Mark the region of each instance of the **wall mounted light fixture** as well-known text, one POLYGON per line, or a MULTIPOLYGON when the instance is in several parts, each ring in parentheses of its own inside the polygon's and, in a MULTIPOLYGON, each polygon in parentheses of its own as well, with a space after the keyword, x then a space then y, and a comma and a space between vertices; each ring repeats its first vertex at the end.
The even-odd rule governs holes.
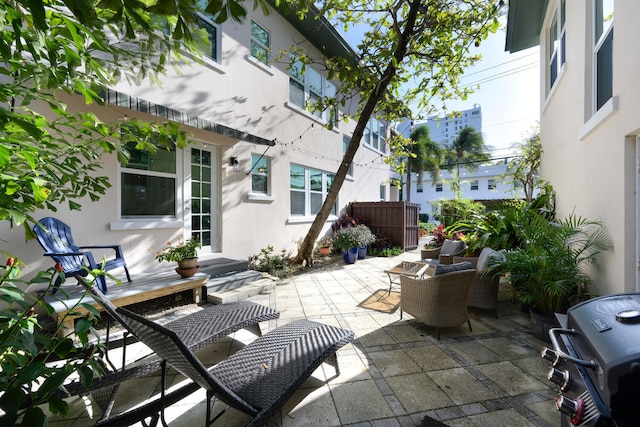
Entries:
POLYGON ((229 165, 232 167, 234 172, 236 172, 240 171, 240 163, 237 157, 230 157, 229 161, 229 165))

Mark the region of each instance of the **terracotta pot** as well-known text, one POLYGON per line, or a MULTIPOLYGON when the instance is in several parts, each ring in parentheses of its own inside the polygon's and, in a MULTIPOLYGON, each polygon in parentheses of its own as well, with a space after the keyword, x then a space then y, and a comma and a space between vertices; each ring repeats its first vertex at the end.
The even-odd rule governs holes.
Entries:
POLYGON ((195 258, 191 258, 180 261, 178 261, 178 268, 183 269, 188 269, 196 267, 197 265, 198 258, 197 257, 195 258))
POLYGON ((317 250, 319 250, 319 254, 322 256, 326 256, 330 255, 331 249, 330 247, 321 247, 317 250))
POLYGON ((178 274, 183 278, 187 278, 192 277, 199 271, 200 267, 201 266, 196 266, 191 268, 181 269, 182 268, 178 267, 175 269, 178 274))

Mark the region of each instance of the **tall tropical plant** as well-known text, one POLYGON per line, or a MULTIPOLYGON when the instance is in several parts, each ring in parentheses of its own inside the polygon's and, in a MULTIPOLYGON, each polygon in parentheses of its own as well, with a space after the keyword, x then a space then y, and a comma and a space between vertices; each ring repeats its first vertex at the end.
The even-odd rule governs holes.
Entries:
POLYGON ((556 313, 566 313, 569 307, 591 297, 590 288, 592 281, 590 268, 604 252, 613 248, 611 237, 600 221, 589 220, 580 216, 572 215, 565 219, 550 221, 539 214, 532 214, 527 221, 521 224, 518 232, 523 242, 521 247, 504 251, 504 261, 493 266, 496 271, 507 274, 507 278, 520 297, 523 303, 529 304, 531 308, 547 316, 552 316, 556 313))
MULTIPOLYGON (((440 170, 440 166, 442 159, 442 147, 431 139, 428 126, 422 125, 413 130, 410 135, 410 139, 414 142, 408 148, 410 154, 407 159, 409 176, 414 172, 417 176, 417 183, 421 185, 424 172, 428 172, 434 183, 438 181, 440 170)), ((407 181, 408 185, 411 180, 407 181)))
POLYGON ((453 231, 461 231, 468 235, 474 235, 474 239, 469 244, 469 251, 476 251, 485 247, 489 247, 495 250, 507 250, 521 247, 526 240, 521 231, 533 218, 540 216, 549 221, 555 219, 555 193, 550 185, 544 185, 535 199, 528 203, 523 200, 517 199, 502 201, 489 205, 487 209, 470 211, 468 215, 463 217, 459 216, 455 222, 450 223, 449 228, 453 231))
POLYGON ((461 130, 450 146, 445 149, 444 159, 447 170, 451 172, 455 179, 454 188, 460 189, 460 169, 462 165, 468 172, 473 172, 479 164, 487 162, 491 159, 483 140, 482 134, 472 127, 468 126, 461 130))
POLYGON ((532 133, 523 140, 517 147, 517 155, 512 161, 508 163, 506 176, 512 180, 515 184, 519 184, 523 190, 526 202, 533 200, 534 191, 539 180, 541 162, 542 150, 539 127, 532 129, 532 133))

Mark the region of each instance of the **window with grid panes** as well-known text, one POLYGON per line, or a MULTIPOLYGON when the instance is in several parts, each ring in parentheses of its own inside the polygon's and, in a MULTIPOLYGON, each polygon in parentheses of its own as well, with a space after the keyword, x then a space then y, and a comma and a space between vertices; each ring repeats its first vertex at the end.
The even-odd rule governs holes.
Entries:
POLYGON ((599 110, 612 96, 613 62, 614 12, 614 0, 595 0, 594 45, 594 51, 593 49, 594 60, 595 82, 594 80, 595 111, 599 110))
MULTIPOLYGON (((290 214, 293 216, 309 216, 316 215, 319 211, 335 178, 335 175, 322 171, 298 165, 290 164, 290 214)), ((331 214, 337 214, 337 201, 333 206, 331 214)))
POLYGON ((252 154, 252 165, 251 176, 252 192, 255 193, 269 195, 269 159, 263 156, 252 154))
POLYGON ((253 20, 251 22, 251 56, 255 58, 266 65, 269 63, 270 40, 270 36, 269 32, 253 20))
POLYGON ((548 89, 554 88, 553 87, 563 65, 564 65, 566 58, 565 48, 566 44, 565 19, 565 0, 561 0, 555 12, 554 13, 552 21, 548 29, 548 42, 549 40, 548 53, 549 81, 548 89))
MULTIPOLYGON (((289 88, 289 103, 303 110, 308 105, 316 104, 327 98, 335 98, 336 92, 335 86, 314 69, 308 65, 303 64, 301 61, 295 61, 294 57, 289 72, 290 79, 289 88)), ((334 129, 338 124, 338 116, 336 107, 329 106, 323 111, 316 110, 311 113, 326 123, 331 122, 334 129)))
MULTIPOLYGON (((177 180, 176 165, 176 153, 175 149, 168 150, 163 148, 154 153, 148 151, 136 150, 136 142, 127 142, 126 146, 130 154, 130 159, 128 163, 122 163, 120 168, 121 178, 121 218, 125 219, 140 218, 176 218, 176 184, 177 180)), ((122 134, 127 133, 128 129, 122 128, 122 134)))

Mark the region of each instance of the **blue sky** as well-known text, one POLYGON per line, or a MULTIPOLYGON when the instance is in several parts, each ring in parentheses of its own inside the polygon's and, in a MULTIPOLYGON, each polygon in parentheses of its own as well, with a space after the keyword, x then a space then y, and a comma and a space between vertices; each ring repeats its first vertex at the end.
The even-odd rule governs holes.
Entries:
MULTIPOLYGON (((539 48, 535 47, 512 55, 504 50, 506 31, 500 28, 497 33, 490 35, 476 50, 484 57, 473 67, 469 68, 461 80, 462 85, 480 84, 480 88, 465 101, 449 102, 447 106, 448 110, 462 110, 470 108, 475 104, 481 104, 483 119, 483 134, 485 143, 492 148, 492 156, 498 157, 509 153, 511 145, 522 141, 539 119, 540 109, 539 80, 540 76, 539 61, 539 48)), ((362 32, 356 28, 343 35, 354 49, 362 32)))

